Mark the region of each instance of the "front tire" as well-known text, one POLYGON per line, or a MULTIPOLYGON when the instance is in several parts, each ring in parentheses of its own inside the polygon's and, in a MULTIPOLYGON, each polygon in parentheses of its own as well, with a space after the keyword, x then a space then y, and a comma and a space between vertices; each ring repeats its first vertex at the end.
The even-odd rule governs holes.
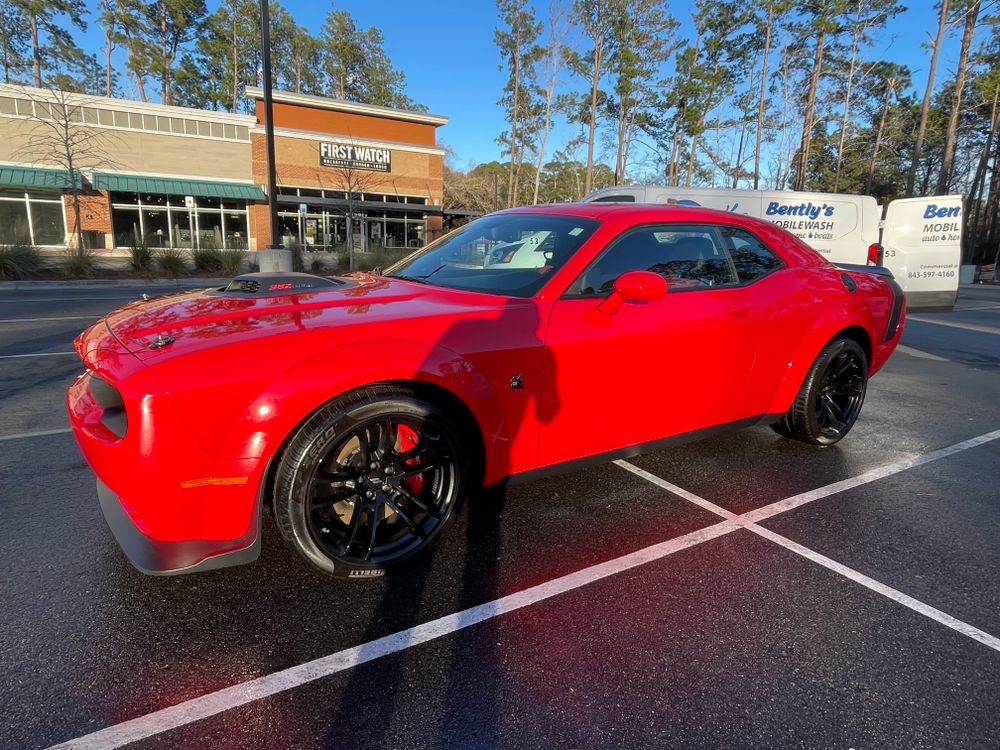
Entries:
POLYGON ((439 408, 404 389, 392 386, 371 386, 336 399, 319 410, 299 429, 281 456, 275 479, 274 516, 283 537, 310 563, 327 574, 344 578, 373 578, 429 550, 452 521, 461 504, 468 475, 468 462, 459 430, 439 408))
POLYGON ((773 430, 783 436, 813 445, 827 446, 839 442, 851 429, 859 416, 866 393, 868 366, 867 358, 861 346, 851 338, 841 336, 832 340, 822 350, 810 369, 791 408, 778 422, 771 425, 773 430))

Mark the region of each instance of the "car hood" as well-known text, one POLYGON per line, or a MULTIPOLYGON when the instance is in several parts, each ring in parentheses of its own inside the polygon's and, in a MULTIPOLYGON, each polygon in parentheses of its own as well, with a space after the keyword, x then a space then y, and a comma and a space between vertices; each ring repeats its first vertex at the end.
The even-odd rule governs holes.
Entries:
POLYGON ((442 288, 388 277, 357 273, 340 286, 259 297, 229 296, 220 289, 201 290, 134 302, 107 315, 105 322, 109 331, 126 350, 143 360, 238 341, 243 342, 260 337, 309 332, 350 325, 367 326, 390 321, 411 321, 421 317, 467 313, 471 314, 504 304, 502 298, 442 288))

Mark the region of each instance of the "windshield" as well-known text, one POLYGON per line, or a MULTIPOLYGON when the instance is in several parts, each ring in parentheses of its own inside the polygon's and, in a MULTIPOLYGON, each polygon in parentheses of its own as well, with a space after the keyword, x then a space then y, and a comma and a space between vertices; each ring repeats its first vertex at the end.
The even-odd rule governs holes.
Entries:
POLYGON ((558 268, 562 266, 592 234, 599 224, 595 220, 569 216, 518 213, 488 216, 470 223, 398 262, 386 271, 384 275, 426 282, 446 287, 521 297, 533 296, 558 268))

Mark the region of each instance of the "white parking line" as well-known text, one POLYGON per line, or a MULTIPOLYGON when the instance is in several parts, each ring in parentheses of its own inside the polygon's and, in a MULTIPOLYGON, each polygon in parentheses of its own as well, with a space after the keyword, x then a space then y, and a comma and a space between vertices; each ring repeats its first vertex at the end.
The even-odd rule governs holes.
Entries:
POLYGON ((100 315, 92 315, 88 316, 74 316, 52 317, 22 318, 12 318, 0 319, 0 323, 13 323, 36 322, 58 321, 79 320, 96 320, 100 318, 100 315))
POLYGON ((921 358, 934 361, 941 361, 945 362, 950 361, 943 357, 926 352, 901 344, 897 344, 896 351, 915 357, 921 358))
POLYGON ((65 352, 41 353, 24 354, 14 355, 0 355, 0 359, 28 358, 37 357, 58 356, 75 355, 76 351, 63 351, 65 352))
POLYGON ((813 501, 898 473, 907 469, 937 460, 1000 438, 1000 429, 912 459, 908 459, 876 469, 856 477, 789 498, 738 516, 724 508, 685 490, 625 461, 615 461, 617 465, 644 479, 726 519, 725 523, 735 523, 744 528, 836 573, 995 650, 1000 652, 1000 639, 950 615, 766 528, 759 526, 756 522, 779 514, 813 501))
POLYGON ((566 575, 501 598, 408 629, 403 631, 296 666, 205 695, 58 745, 51 749, 100 750, 118 747, 207 718, 222 712, 302 685, 461 630, 465 628, 662 558, 739 529, 737 522, 725 521, 650 547, 566 575))
POLYGON ((907 315, 908 320, 967 330, 992 334, 995 335, 1000 335, 1000 328, 969 323, 965 323, 946 320, 940 320, 919 315, 907 315))
MULTIPOLYGON (((617 465, 672 492, 680 490, 679 495, 726 519, 708 527, 566 575, 484 604, 428 622, 388 636, 274 673, 228 687, 57 745, 52 747, 94 750, 116 748, 216 715, 223 712, 435 639, 665 557, 743 528, 757 532, 749 513, 739 516, 624 461, 617 461, 617 465)), ((823 494, 822 489, 796 496, 800 501, 787 510, 812 500, 800 500, 808 494, 815 499, 957 453, 1000 437, 998 430, 931 453, 866 473, 864 481, 845 480, 829 487, 841 487, 823 494)), ((976 639, 1000 650, 999 645, 976 639)), ((975 628, 954 620, 972 632, 975 628)), ((989 640, 993 636, 977 631, 989 640)), ((898 597, 910 599, 896 591, 898 597)), ((934 609, 922 604, 929 611, 934 609)))
POLYGON ((0 436, 0 441, 8 441, 45 436, 68 433, 72 431, 70 428, 60 428, 62 429, 57 429, 24 433, 0 436))
POLYGON ((897 590, 763 527, 751 523, 746 529, 851 580, 908 608, 975 640, 992 649, 1000 652, 1000 639, 927 604, 905 594, 897 590))

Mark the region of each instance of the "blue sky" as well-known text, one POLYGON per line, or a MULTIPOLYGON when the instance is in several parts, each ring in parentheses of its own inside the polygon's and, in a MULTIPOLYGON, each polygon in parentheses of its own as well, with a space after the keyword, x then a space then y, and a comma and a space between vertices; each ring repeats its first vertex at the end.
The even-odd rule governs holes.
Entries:
MULTIPOLYGON (((455 165, 462 168, 500 156, 495 140, 503 128, 502 113, 496 103, 506 75, 498 69, 499 53, 492 40, 497 15, 493 0, 437 0, 423 3, 394 0, 345 0, 327 5, 306 0, 285 0, 285 6, 299 22, 317 33, 327 12, 333 7, 349 10, 361 26, 378 26, 385 36, 385 48, 395 66, 406 74, 408 94, 434 112, 451 118, 449 124, 439 130, 439 141, 453 149, 455 165)), ((915 87, 922 96, 931 53, 921 45, 936 28, 937 15, 932 0, 913 0, 910 8, 893 22, 887 33, 879 39, 874 52, 911 67, 915 87)), ((957 61, 960 30, 953 30, 943 51, 936 78, 939 83, 952 75, 957 61)), ((671 13, 681 22, 681 35, 690 31, 693 0, 671 3, 671 13)), ((553 148, 563 147, 576 131, 565 124, 555 131, 553 148)), ((103 41, 96 24, 92 24, 86 45, 97 50, 103 41)), ((547 15, 547 0, 535 0, 539 19, 547 15)), ((582 88, 582 81, 567 76, 565 84, 582 88)), ((217 4, 209 0, 210 9, 217 4)))

